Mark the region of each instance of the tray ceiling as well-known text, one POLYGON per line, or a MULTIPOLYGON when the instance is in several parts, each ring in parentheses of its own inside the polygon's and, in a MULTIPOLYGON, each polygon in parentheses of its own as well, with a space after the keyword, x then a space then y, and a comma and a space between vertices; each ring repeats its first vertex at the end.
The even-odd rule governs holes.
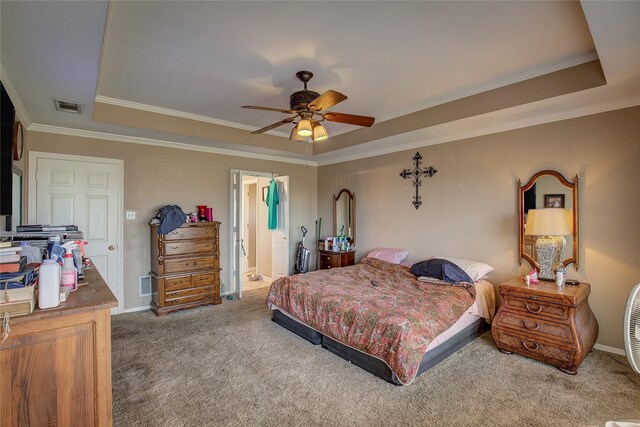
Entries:
MULTIPOLYGON (((302 88, 294 73, 305 68, 315 73, 308 87, 320 93, 332 88, 350 97, 332 110, 377 117, 377 123, 360 149, 365 151, 382 137, 389 141, 389 129, 401 136, 404 131, 387 125, 387 133, 376 136, 376 125, 433 107, 601 58, 609 87, 622 66, 637 71, 639 59, 622 65, 614 51, 625 48, 606 46, 614 34, 602 34, 600 23, 609 18, 628 20, 640 14, 638 5, 597 5, 572 2, 317 2, 28 2, 1 2, 3 72, 12 83, 33 123, 212 146, 314 159, 307 147, 302 148, 287 140, 289 128, 256 137, 247 132, 284 118, 282 114, 239 109, 245 104, 287 107, 289 94, 302 88), (85 114, 75 117, 57 112, 53 107, 52 97, 82 102, 85 114)), ((632 91, 576 88, 588 94, 576 96, 569 91, 558 91, 568 107, 619 100, 622 94, 638 96, 637 73, 625 78, 634 84, 632 91)), ((535 114, 550 114, 562 107, 552 95, 546 111, 545 100, 537 100, 527 108, 510 107, 511 115, 502 111, 487 115, 488 124, 535 114)), ((339 136, 331 151, 349 147, 349 133, 357 128, 330 122, 327 126, 330 136, 339 136)), ((451 119, 459 122, 458 132, 470 131, 478 120, 451 119)), ((620 31, 635 42, 639 30, 624 33, 624 24, 620 31)), ((440 124, 424 124, 436 133, 440 124)))

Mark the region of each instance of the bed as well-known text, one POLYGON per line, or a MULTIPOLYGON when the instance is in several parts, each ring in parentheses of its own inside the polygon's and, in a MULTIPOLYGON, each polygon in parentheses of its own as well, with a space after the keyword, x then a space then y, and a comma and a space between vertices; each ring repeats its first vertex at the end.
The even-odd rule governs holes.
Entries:
POLYGON ((273 313, 272 320, 287 329, 393 384, 408 385, 417 377, 489 329, 488 324, 494 315, 495 301, 493 286, 485 280, 457 285, 435 279, 416 278, 406 266, 390 263, 374 258, 364 258, 359 265, 280 278, 272 283, 266 301, 273 313))

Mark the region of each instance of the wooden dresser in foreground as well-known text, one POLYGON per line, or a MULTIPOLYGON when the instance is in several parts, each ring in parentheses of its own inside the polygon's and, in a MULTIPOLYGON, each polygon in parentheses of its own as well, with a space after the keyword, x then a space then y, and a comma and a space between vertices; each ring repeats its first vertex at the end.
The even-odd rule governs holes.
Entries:
POLYGON ((85 270, 85 284, 70 294, 68 300, 55 308, 44 310, 37 308, 29 315, 10 318, 10 336, 0 344, 0 426, 112 426, 111 324, 110 309, 118 305, 116 299, 95 268, 85 270))
POLYGON ((555 283, 541 281, 537 284, 526 285, 521 277, 517 277, 500 285, 501 306, 493 322, 492 333, 498 348, 505 353, 515 353, 553 365, 563 372, 575 375, 580 364, 593 347, 598 335, 598 323, 588 303, 588 297, 590 293, 590 284, 582 283, 576 286, 566 285, 562 288, 558 288, 555 283))
POLYGON ((151 309, 159 316, 174 311, 209 304, 220 304, 220 271, 219 230, 220 222, 201 222, 197 223, 188 223, 165 235, 158 234, 158 225, 151 225, 151 264, 152 296, 151 309))
POLYGON ((337 252, 331 251, 319 250, 320 262, 320 270, 342 267, 354 265, 355 261, 355 250, 337 252))

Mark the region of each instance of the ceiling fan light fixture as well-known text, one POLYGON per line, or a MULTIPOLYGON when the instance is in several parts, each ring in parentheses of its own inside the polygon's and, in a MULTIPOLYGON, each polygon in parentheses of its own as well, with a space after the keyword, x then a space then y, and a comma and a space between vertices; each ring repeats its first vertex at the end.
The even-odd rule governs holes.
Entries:
POLYGON ((303 119, 298 123, 297 130, 297 135, 301 137, 308 137, 312 135, 313 134, 311 122, 309 119, 303 119))
POLYGON ((313 131, 313 141, 316 142, 323 141, 329 138, 326 130, 324 126, 320 123, 318 122, 314 122, 313 131))
POLYGON ((300 142, 304 142, 305 140, 304 138, 298 135, 298 127, 297 125, 293 127, 289 138, 291 141, 300 142))

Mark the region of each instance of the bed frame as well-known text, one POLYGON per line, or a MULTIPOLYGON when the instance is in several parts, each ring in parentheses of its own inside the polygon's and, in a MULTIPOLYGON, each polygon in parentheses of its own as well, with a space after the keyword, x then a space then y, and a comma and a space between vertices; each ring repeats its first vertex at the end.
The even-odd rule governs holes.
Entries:
MULTIPOLYGON (((330 338, 302 323, 291 318, 277 309, 273 309, 272 321, 293 332, 315 345, 319 345, 336 355, 394 385, 403 385, 385 362, 377 358, 352 348, 330 338)), ((420 365, 416 377, 422 374, 490 329, 484 318, 480 318, 460 332, 426 353, 420 365)))

